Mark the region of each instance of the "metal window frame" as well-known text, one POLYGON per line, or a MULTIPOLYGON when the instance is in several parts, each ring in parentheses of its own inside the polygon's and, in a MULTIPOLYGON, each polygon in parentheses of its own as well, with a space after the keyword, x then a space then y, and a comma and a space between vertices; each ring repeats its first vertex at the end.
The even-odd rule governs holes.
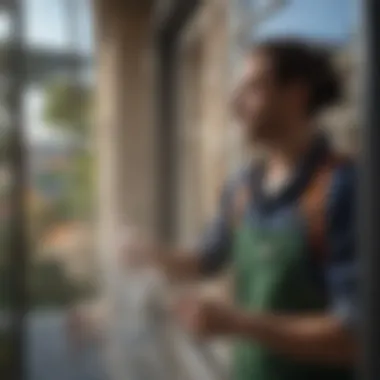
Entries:
POLYGON ((362 140, 359 168, 358 226, 359 240, 357 248, 360 256, 361 270, 360 283, 360 311, 361 327, 360 334, 362 346, 361 361, 358 374, 358 378, 362 380, 374 380, 379 378, 380 372, 380 361, 378 356, 380 352, 380 277, 378 272, 380 267, 380 234, 378 230, 380 226, 380 183, 379 172, 380 152, 379 148, 380 144, 380 77, 379 73, 380 61, 380 2, 376 0, 362 0, 360 9, 362 18, 361 35, 363 51, 362 69, 363 81, 362 126, 361 128, 362 140))
POLYGON ((11 127, 11 138, 9 150, 10 167, 12 172, 12 190, 10 199, 11 209, 11 215, 9 237, 9 278, 10 300, 10 319, 11 348, 10 378, 18 380, 27 377, 25 362, 25 344, 26 328, 24 319, 28 308, 27 268, 30 250, 28 239, 26 217, 26 201, 25 192, 27 180, 26 163, 26 153, 24 133, 23 96, 26 76, 25 61, 24 29, 25 23, 23 15, 23 0, 14 0, 7 5, 11 20, 11 29, 7 67, 7 73, 9 77, 9 94, 8 103, 10 111, 11 127))

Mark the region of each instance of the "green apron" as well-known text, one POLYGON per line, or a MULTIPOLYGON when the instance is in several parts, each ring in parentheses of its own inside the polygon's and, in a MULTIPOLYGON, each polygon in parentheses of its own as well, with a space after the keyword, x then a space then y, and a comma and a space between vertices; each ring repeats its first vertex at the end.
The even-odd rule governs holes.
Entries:
MULTIPOLYGON (((322 291, 310 272, 310 264, 307 260, 305 240, 297 223, 287 223, 282 227, 264 229, 259 226, 246 226, 247 222, 235 230, 234 250, 236 277, 236 300, 239 306, 247 311, 270 312, 297 313, 321 311, 327 307, 322 291)), ((340 380, 352 378, 351 371, 347 371, 333 368, 323 368, 294 361, 284 356, 278 355, 247 339, 237 342, 235 351, 234 370, 233 380, 304 380, 329 379, 340 380)))

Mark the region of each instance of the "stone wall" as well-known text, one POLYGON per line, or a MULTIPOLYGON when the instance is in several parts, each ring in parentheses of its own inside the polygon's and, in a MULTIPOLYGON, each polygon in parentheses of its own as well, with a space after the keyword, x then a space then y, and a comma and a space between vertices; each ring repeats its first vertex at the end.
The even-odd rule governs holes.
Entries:
POLYGON ((179 143, 181 147, 178 151, 179 169, 180 173, 179 180, 179 204, 178 209, 182 220, 181 235, 185 241, 192 241, 198 234, 204 222, 211 218, 215 211, 219 197, 221 185, 224 180, 226 170, 225 139, 228 123, 227 97, 228 59, 227 7, 223 1, 215 2, 205 2, 199 10, 194 19, 189 25, 181 39, 180 60, 181 64, 180 73, 180 96, 179 143))

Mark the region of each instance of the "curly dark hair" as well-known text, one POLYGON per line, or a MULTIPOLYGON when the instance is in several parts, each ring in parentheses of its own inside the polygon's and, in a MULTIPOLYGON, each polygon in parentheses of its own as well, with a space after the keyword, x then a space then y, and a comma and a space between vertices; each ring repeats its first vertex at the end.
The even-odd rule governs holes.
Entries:
POLYGON ((258 43, 253 46, 253 53, 263 53, 268 56, 272 62, 276 79, 282 86, 296 82, 306 83, 310 90, 309 110, 310 114, 315 114, 332 105, 340 101, 343 93, 340 77, 332 62, 331 55, 331 51, 325 46, 300 39, 294 38, 277 38, 273 39, 268 39, 258 43))

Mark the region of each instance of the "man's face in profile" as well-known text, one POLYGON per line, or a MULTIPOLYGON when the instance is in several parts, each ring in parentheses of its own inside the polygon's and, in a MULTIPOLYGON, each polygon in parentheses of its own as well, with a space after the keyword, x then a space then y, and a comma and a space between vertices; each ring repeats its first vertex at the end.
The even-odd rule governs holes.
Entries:
POLYGON ((273 65, 270 58, 263 53, 253 53, 247 57, 244 65, 234 101, 234 108, 237 117, 243 129, 244 136, 248 141, 267 142, 275 141, 279 139, 287 133, 288 123, 303 105, 303 100, 304 94, 300 86, 294 85, 282 85, 278 83, 273 69, 273 65))

